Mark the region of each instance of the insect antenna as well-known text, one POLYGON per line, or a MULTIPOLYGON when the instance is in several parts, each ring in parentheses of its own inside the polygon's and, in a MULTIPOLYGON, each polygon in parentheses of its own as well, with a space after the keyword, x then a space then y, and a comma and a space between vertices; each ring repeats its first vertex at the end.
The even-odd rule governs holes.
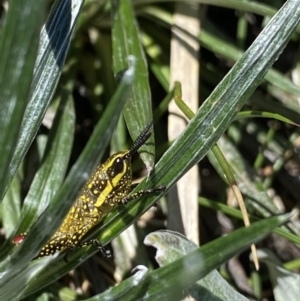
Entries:
POLYGON ((140 134, 136 140, 135 140, 128 153, 127 155, 126 153, 126 157, 132 157, 136 152, 148 139, 151 135, 151 133, 149 133, 149 129, 150 129, 153 123, 152 120, 144 129, 140 134))

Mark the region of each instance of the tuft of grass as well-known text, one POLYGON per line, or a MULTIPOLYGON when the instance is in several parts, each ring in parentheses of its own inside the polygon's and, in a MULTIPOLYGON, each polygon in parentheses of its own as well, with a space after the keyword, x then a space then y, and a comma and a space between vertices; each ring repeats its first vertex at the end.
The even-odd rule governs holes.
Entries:
POLYGON ((243 300, 249 295, 259 300, 271 289, 276 300, 286 293, 284 278, 287 274, 291 284, 289 300, 298 298, 299 268, 299 243, 298 216, 279 215, 297 208, 299 200, 299 90, 297 81, 298 63, 297 47, 299 40, 300 0, 290 0, 279 8, 274 0, 268 7, 257 2, 217 1, 210 7, 210 1, 193 1, 203 4, 202 27, 199 37, 195 37, 201 46, 200 71, 200 99, 205 100, 180 136, 169 144, 167 140, 167 106, 173 94, 169 80, 170 36, 174 3, 170 1, 130 1, 56 0, 48 12, 47 2, 10 0, 2 2, 0 53, 0 200, 1 245, 0 252, 0 300, 77 300, 117 300, 181 300, 187 293, 197 299, 207 294, 211 300, 243 300), (200 249, 185 237, 167 230, 149 234, 144 242, 158 249, 157 264, 142 242, 147 233, 164 228, 168 208, 163 198, 159 210, 139 218, 158 201, 156 196, 135 200, 113 212, 89 234, 107 244, 113 240, 114 261, 104 261, 93 247, 76 250, 70 254, 67 264, 60 255, 31 261, 59 226, 87 179, 102 158, 117 150, 128 148, 149 120, 154 120, 154 134, 148 144, 141 149, 141 160, 148 171, 143 171, 142 164, 134 164, 134 176, 147 176, 136 189, 142 189, 164 184, 168 190, 191 168, 201 161, 202 192, 199 201, 202 238, 200 249), (253 225, 241 229, 241 217, 237 210, 229 206, 230 197, 224 172, 210 150, 217 143, 222 150, 246 202, 253 225), (257 242, 268 251, 259 253, 266 264, 258 273, 245 256, 251 243, 257 242), (238 281, 232 264, 228 265, 230 274, 221 267, 229 261, 242 269, 247 289, 238 281), (11 242, 15 234, 28 231, 28 238, 17 248, 11 242), (232 233, 220 238, 224 233, 224 218, 232 233), (135 275, 129 277, 130 270, 141 263, 135 275), (292 271, 283 270, 279 259, 292 271), (273 247, 279 239, 284 247, 273 247), (123 233, 128 227, 130 232, 126 237, 123 233), (274 234, 263 240, 273 230, 274 234), (283 249, 293 250, 286 254, 283 249), (281 225, 289 220, 288 226, 281 225), (129 227, 137 221, 138 225, 129 227))

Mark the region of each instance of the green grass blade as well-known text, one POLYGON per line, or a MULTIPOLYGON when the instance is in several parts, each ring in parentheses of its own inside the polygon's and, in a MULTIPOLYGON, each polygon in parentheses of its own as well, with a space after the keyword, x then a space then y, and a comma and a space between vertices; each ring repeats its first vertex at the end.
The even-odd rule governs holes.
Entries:
MULTIPOLYGON (((61 74, 64 62, 69 46, 72 35, 75 28, 78 16, 84 1, 82 0, 57 0, 53 6, 51 12, 47 21, 41 32, 40 43, 31 86, 30 97, 25 113, 21 119, 23 119, 19 137, 10 166, 5 178, 2 182, 0 190, 0 199, 4 195, 8 188, 12 179, 16 172, 35 136, 39 128, 48 106, 53 96, 59 79, 61 74)), ((35 19, 31 14, 29 19, 35 19)), ((33 2, 36 7, 36 1, 33 1, 33 2)), ((38 15, 36 12, 34 15, 38 15)))
MULTIPOLYGON (((127 58, 129 55, 133 55, 137 58, 136 71, 137 75, 135 78, 129 98, 124 108, 123 114, 125 118, 128 128, 133 140, 137 138, 142 129, 153 119, 152 115, 151 94, 149 84, 149 80, 147 64, 144 52, 139 38, 138 25, 133 12, 131 1, 127 0, 120 1, 112 0, 112 19, 113 25, 112 29, 113 51, 113 55, 114 73, 117 75, 128 67, 127 58)), ((154 164, 154 156, 155 152, 154 145, 154 138, 153 135, 149 139, 146 145, 142 146, 139 151, 148 171, 150 170, 154 164)))
POLYGON ((68 166, 73 144, 75 125, 75 112, 72 95, 68 92, 62 92, 60 105, 56 113, 55 119, 50 131, 46 147, 40 168, 37 172, 26 197, 23 205, 21 217, 21 223, 16 231, 18 233, 28 231, 48 205, 55 195, 61 186, 64 180, 68 166))
POLYGON ((22 118, 29 98, 29 94, 39 37, 39 30, 42 23, 46 4, 46 1, 37 2, 33 0, 24 0, 21 6, 20 1, 15 0, 9 2, 9 7, 1 33, 0 54, 0 89, 1 93, 0 126, 0 177, 1 181, 0 192, 0 200, 1 202, 8 187, 7 185, 8 179, 7 175, 9 172, 14 149, 18 141, 19 134, 22 130, 22 118), (37 16, 32 19, 32 15, 37 16))
POLYGON ((254 118, 252 117, 261 118, 270 118, 284 122, 290 124, 300 126, 288 118, 287 118, 282 115, 271 112, 261 111, 254 111, 250 110, 252 111, 243 111, 238 114, 236 118, 236 120, 246 118, 254 118))
MULTIPOLYGON (((229 43, 225 40, 217 37, 211 34, 204 30, 202 30, 199 39, 202 46, 225 58, 233 61, 237 61, 242 55, 242 51, 237 48, 229 43)), ((273 69, 270 69, 267 74, 265 78, 268 82, 272 84, 278 88, 296 97, 300 97, 300 91, 298 87, 289 79, 279 72, 273 69)), ((297 106, 292 104, 288 106, 292 109, 296 110, 297 106)))
MULTIPOLYGON (((203 206, 210 209, 217 210, 218 210, 229 216, 234 217, 241 220, 243 219, 241 211, 221 203, 222 202, 216 202, 205 198, 199 197, 198 202, 199 200, 199 205, 203 206)), ((292 233, 288 230, 287 230, 280 228, 275 228, 274 232, 292 242, 296 244, 300 244, 300 237, 295 234, 292 233)), ((249 215, 251 221, 255 221, 259 220, 259 218, 252 215, 249 215)))
MULTIPOLYGON (((260 15, 267 16, 273 16, 276 12, 276 10, 270 6, 256 2, 252 1, 250 2, 246 1, 234 0, 213 0, 215 1, 207 0, 189 0, 189 2, 197 3, 202 4, 213 5, 223 7, 230 8, 243 11, 250 12, 260 15)), ((132 2, 136 5, 143 5, 151 3, 152 4, 157 2, 161 2, 161 0, 133 0, 132 2)), ((174 2, 174 0, 166 0, 163 2, 174 2)))
MULTIPOLYGON (((272 214, 278 214, 279 211, 274 204, 271 198, 270 198, 260 182, 258 181, 254 181, 255 175, 254 171, 247 163, 230 141, 223 137, 219 140, 218 144, 222 150, 234 174, 234 176, 240 188, 241 192, 253 201, 251 203, 256 209, 261 214, 266 217, 272 214)), ((221 174, 224 172, 219 168, 219 164, 211 153, 208 154, 209 159, 219 174, 221 174)))
MULTIPOLYGON (((38 209, 37 202, 45 206, 49 200, 56 192, 62 183, 67 167, 72 146, 72 142, 73 138, 72 131, 74 131, 74 111, 72 98, 68 98, 67 102, 63 102, 59 108, 57 113, 51 130, 41 166, 33 182, 26 200, 25 211, 20 220, 24 225, 29 224, 36 219, 36 209, 38 209)), ((30 265, 28 261, 35 255, 34 247, 40 241, 36 239, 31 243, 30 248, 24 250, 25 256, 20 257, 20 261, 17 265, 10 267, 10 258, 8 253, 12 251, 12 245, 9 239, 1 250, 1 270, 6 272, 1 279, 0 295, 4 296, 9 294, 9 287, 14 286, 19 289, 15 289, 12 295, 12 301, 14 295, 18 295, 26 288, 26 284, 29 279, 34 279, 45 263, 30 265), (13 281, 4 281, 10 279, 13 281), (36 265, 36 269, 32 268, 36 265)))
POLYGON ((6 238, 8 238, 15 230, 18 224, 20 219, 21 209, 21 183, 22 179, 21 170, 20 168, 16 176, 13 180, 9 189, 3 200, 2 204, 0 205, 3 212, 2 220, 6 238))

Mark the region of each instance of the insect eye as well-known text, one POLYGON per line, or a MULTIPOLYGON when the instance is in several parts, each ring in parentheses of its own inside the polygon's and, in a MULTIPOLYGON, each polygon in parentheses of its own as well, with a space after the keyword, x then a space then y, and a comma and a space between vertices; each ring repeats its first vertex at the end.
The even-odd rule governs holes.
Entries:
POLYGON ((114 165, 113 169, 116 175, 117 174, 122 173, 124 168, 124 163, 123 159, 119 158, 117 158, 114 163, 114 165))

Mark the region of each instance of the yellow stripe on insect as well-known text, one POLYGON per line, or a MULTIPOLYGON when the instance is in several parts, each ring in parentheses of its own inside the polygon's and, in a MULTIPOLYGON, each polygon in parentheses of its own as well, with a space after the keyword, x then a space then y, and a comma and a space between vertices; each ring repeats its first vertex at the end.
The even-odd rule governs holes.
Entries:
POLYGON ((106 200, 108 196, 111 192, 113 190, 113 186, 110 181, 108 181, 108 185, 106 187, 101 193, 100 197, 98 198, 97 199, 96 203, 93 205, 98 208, 103 205, 103 204, 106 200))

